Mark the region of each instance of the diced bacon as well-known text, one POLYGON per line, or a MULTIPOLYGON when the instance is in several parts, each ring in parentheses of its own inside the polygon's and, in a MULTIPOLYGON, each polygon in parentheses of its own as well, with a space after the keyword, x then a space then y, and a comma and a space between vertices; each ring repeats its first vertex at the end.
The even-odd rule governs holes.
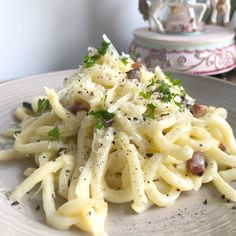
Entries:
POLYGON ((226 153, 228 153, 226 148, 224 144, 222 143, 220 143, 218 147, 219 147, 219 149, 226 153))
POLYGON ((140 58, 138 58, 137 61, 132 64, 132 68, 135 69, 139 69, 143 66, 145 65, 142 63, 140 58))
POLYGON ((129 80, 136 80, 140 81, 141 75, 140 70, 138 69, 132 69, 126 73, 129 80))
POLYGON ((89 110, 89 108, 85 105, 81 103, 75 103, 70 106, 68 108, 69 111, 74 114, 77 114, 77 112, 84 111, 88 112, 89 110))
POLYGON ((190 110, 194 117, 198 118, 202 117, 206 114, 206 110, 205 110, 204 106, 203 106, 199 104, 196 103, 192 106, 191 106, 190 110))
POLYGON ((191 174, 201 176, 205 171, 207 164, 205 157, 203 152, 197 151, 196 153, 195 151, 192 157, 187 163, 187 167, 189 171, 191 174))

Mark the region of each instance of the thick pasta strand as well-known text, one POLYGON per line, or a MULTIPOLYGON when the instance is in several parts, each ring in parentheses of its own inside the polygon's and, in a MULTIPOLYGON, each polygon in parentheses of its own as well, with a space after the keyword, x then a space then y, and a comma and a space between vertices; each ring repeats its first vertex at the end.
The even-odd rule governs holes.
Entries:
POLYGON ((209 125, 210 126, 211 126, 218 129, 222 132, 224 139, 225 144, 230 152, 230 153, 235 154, 236 154, 236 141, 234 137, 233 132, 230 126, 227 121, 223 118, 217 115, 218 116, 213 116, 209 119, 207 121, 209 125))
POLYGON ((221 150, 217 147, 214 146, 213 148, 205 152, 205 153, 208 158, 212 158, 219 162, 220 163, 224 164, 231 167, 235 167, 236 165, 236 156, 234 155, 229 155, 221 150))
POLYGON ((45 87, 45 90, 50 103, 53 108, 54 111, 61 119, 66 121, 71 118, 71 119, 75 118, 74 115, 64 108, 59 102, 59 101, 58 97, 56 93, 53 89, 49 89, 45 87))
POLYGON ((234 189, 225 181, 224 180, 220 175, 221 174, 217 174, 215 178, 214 177, 213 182, 215 186, 218 190, 220 192, 224 195, 225 195, 226 199, 228 199, 232 201, 236 201, 236 190, 234 189))
POLYGON ((220 171, 219 173, 222 178, 227 182, 230 182, 236 179, 236 168, 232 168, 234 169, 230 169, 225 171, 220 171))
POLYGON ((15 201, 19 200, 29 191, 38 183, 43 180, 43 178, 49 174, 50 173, 54 173, 59 169, 60 169, 65 165, 68 163, 69 165, 72 161, 72 157, 68 155, 63 155, 65 156, 58 157, 56 161, 51 161, 47 163, 41 167, 37 169, 33 172, 31 176, 30 176, 26 179, 11 193, 10 198, 11 200, 15 201))
POLYGON ((54 185, 53 174, 48 174, 50 175, 45 176, 42 182, 43 192, 42 197, 43 195, 43 205, 46 217, 47 223, 51 226, 57 229, 65 230, 68 229, 74 224, 78 221, 75 217, 68 217, 62 216, 59 214, 57 212, 55 208, 54 198, 55 194, 54 189, 54 185))
POLYGON ((205 172, 202 177, 202 182, 205 183, 211 182, 216 176, 218 172, 218 167, 217 162, 213 159, 208 159, 208 165, 205 172))
POLYGON ((105 168, 107 161, 108 156, 114 136, 113 134, 114 130, 113 128, 108 128, 107 132, 105 134, 104 132, 103 143, 100 144, 102 145, 99 149, 95 160, 94 165, 92 172, 93 172, 92 177, 93 178, 91 186, 91 194, 93 198, 103 200, 104 198, 104 193, 103 188, 102 181, 105 177, 105 168))
POLYGON ((181 147, 168 141, 163 134, 163 130, 170 127, 175 124, 176 120, 175 116, 171 116, 166 119, 159 122, 156 122, 152 124, 148 128, 148 134, 154 141, 158 148, 164 152, 167 152, 168 154, 173 156, 181 160, 187 160, 191 158, 193 153, 193 149, 186 145, 181 147))
POLYGON ((22 121, 29 119, 31 116, 24 111, 26 110, 22 107, 21 107, 17 109, 16 108, 15 114, 18 119, 22 121))
POLYGON ((161 177, 169 184, 174 187, 179 189, 183 191, 188 191, 193 189, 193 184, 192 180, 188 177, 182 175, 178 173, 178 174, 173 172, 166 167, 162 164, 161 163, 158 167, 158 172, 161 177))
MULTIPOLYGON (((76 197, 76 189, 80 171, 80 169, 85 162, 88 158, 89 153, 87 152, 89 151, 87 146, 86 143, 86 139, 88 138, 88 134, 91 127, 91 121, 88 117, 84 117, 81 124, 80 128, 77 135, 77 153, 74 172, 72 177, 72 181, 71 181, 69 190, 68 194, 69 199, 77 198, 76 197)), ((84 177, 86 179, 83 181, 87 183, 89 180, 88 178, 84 177)), ((88 168, 91 168, 91 166, 89 165, 90 167, 88 168)), ((85 165, 88 165, 88 161, 87 164, 85 165)))
POLYGON ((180 192, 175 189, 177 188, 172 188, 172 190, 166 194, 162 194, 157 188, 153 182, 151 182, 147 184, 146 189, 147 194, 150 200, 157 205, 162 207, 166 207, 169 206, 174 203, 177 198, 179 197, 180 193, 180 192))
POLYGON ((24 154, 20 153, 14 149, 11 149, 7 150, 0 150, 0 161, 7 161, 11 160, 24 159, 26 156, 24 154))
POLYGON ((58 178, 58 193, 63 197, 67 199, 68 197, 68 192, 69 182, 71 177, 74 170, 75 163, 75 159, 71 154, 71 159, 72 161, 67 163, 67 164, 62 167, 64 168, 62 168, 58 178))
POLYGON ((143 176, 141 167, 137 152, 134 145, 130 144, 130 140, 126 134, 121 132, 119 135, 120 135, 119 142, 126 155, 129 165, 131 180, 132 191, 134 203, 132 204, 132 208, 139 213, 141 213, 146 206, 148 202, 145 194, 144 187, 144 178, 143 176))

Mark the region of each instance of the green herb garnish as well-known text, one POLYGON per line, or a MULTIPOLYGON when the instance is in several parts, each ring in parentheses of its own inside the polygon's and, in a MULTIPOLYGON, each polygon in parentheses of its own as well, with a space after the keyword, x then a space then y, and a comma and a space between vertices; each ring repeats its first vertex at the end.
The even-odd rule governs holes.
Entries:
POLYGON ((83 63, 84 61, 84 66, 87 68, 89 68, 93 66, 96 62, 99 59, 106 54, 108 48, 110 44, 110 43, 103 41, 102 44, 101 48, 97 48, 97 54, 96 54, 92 56, 86 55, 84 58, 83 63))
POLYGON ((96 62, 96 59, 95 61, 94 57, 86 55, 84 58, 84 61, 83 61, 86 68, 92 67, 96 62))
POLYGON ((89 112, 89 116, 90 114, 96 121, 96 128, 99 130, 106 126, 110 126, 112 124, 113 120, 113 119, 115 115, 114 113, 111 113, 105 110, 93 110, 89 112))
POLYGON ((155 110, 157 106, 152 103, 148 104, 147 103, 147 108, 148 108, 147 112, 147 116, 153 119, 155 119, 155 110))
POLYGON ((58 139, 60 136, 60 132, 57 126, 53 128, 53 129, 48 132, 48 136, 53 138, 54 139, 58 139))
POLYGON ((147 88, 151 87, 155 85, 155 80, 153 78, 150 83, 150 84, 147 85, 147 88))
POLYGON ((126 65, 128 64, 128 61, 129 57, 123 57, 120 59, 123 64, 126 65))
POLYGON ((178 102, 174 101, 175 104, 180 108, 182 108, 183 104, 180 102, 178 102))
POLYGON ((173 85, 174 86, 179 86, 180 87, 182 82, 180 81, 182 80, 177 79, 173 79, 173 73, 169 72, 166 72, 165 74, 167 78, 173 85))
POLYGON ((148 92, 142 91, 141 90, 140 94, 143 98, 148 99, 150 99, 152 95, 152 91, 146 91, 148 92))
POLYGON ((103 55, 105 55, 110 44, 109 42, 103 41, 102 43, 102 47, 101 48, 97 48, 98 54, 103 55))
POLYGON ((39 99, 38 102, 38 106, 36 114, 37 116, 41 116, 42 114, 51 110, 52 108, 49 102, 49 100, 44 98, 45 99, 39 99))
POLYGON ((171 81, 174 86, 181 86, 181 80, 175 79, 177 80, 173 80, 171 81))
POLYGON ((165 102, 170 102, 173 97, 173 95, 170 90, 170 85, 169 85, 163 81, 162 81, 159 87, 158 86, 158 90, 163 94, 163 96, 162 100, 165 102))

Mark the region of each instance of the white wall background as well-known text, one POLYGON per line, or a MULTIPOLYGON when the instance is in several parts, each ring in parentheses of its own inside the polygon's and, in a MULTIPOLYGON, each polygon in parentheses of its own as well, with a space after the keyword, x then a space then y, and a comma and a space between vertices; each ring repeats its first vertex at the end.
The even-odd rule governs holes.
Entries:
POLYGON ((119 51, 127 51, 132 38, 132 32, 134 28, 146 25, 138 11, 138 0, 19 0, 0 0, 0 80, 24 76, 33 74, 66 69, 76 68, 81 61, 86 51, 88 46, 98 46, 101 41, 101 36, 103 33, 107 34, 119 51))

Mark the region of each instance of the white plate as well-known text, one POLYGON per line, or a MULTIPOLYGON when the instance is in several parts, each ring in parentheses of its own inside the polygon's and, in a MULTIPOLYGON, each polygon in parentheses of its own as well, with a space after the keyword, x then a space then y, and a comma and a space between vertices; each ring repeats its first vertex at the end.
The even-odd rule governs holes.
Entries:
MULTIPOLYGON (((106 227, 108 233, 113 236, 124 235, 144 235, 148 236, 161 235, 218 235, 236 235, 236 210, 231 208, 236 205, 236 203, 227 203, 226 200, 222 200, 220 195, 211 184, 207 184, 197 193, 193 191, 182 194, 173 206, 166 208, 153 207, 140 215, 135 214, 130 208, 128 203, 124 205, 118 204, 110 204, 106 227), (202 204, 207 199, 207 205, 202 204)), ((45 223, 43 212, 41 207, 37 212, 36 207, 39 203, 37 200, 27 200, 28 196, 18 205, 12 207, 10 202, 5 198, 4 190, 10 190, 24 179, 23 172, 26 166, 31 166, 32 162, 28 160, 21 162, 0 163, 0 236, 46 236, 87 235, 74 228, 69 231, 58 231, 48 227, 45 223)), ((64 71, 47 74, 34 76, 21 79, 0 84, 0 133, 12 124, 14 110, 24 101, 29 101, 32 97, 42 94, 44 86, 58 88, 62 85, 63 78, 71 75, 75 71, 64 71)), ((228 120, 236 132, 236 86, 219 80, 196 76, 177 73, 175 77, 183 80, 183 84, 187 87, 187 91, 201 103, 210 104, 227 108, 229 113, 228 120)))

